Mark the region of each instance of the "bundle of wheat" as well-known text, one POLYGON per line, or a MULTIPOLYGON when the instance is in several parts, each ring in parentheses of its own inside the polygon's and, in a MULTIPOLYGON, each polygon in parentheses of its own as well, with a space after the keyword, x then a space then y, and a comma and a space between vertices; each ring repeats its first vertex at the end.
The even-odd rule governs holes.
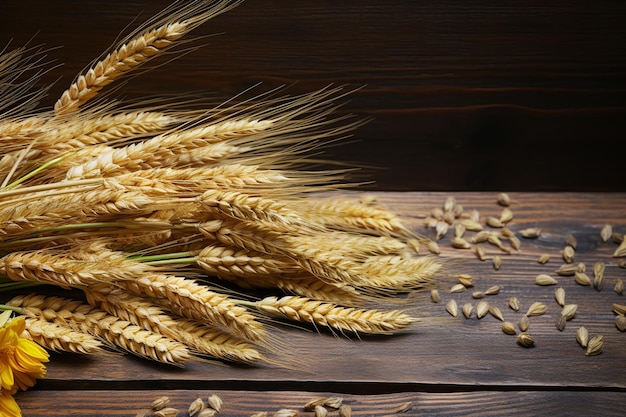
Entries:
POLYGON ((264 361, 272 332, 265 315, 326 327, 338 332, 390 334, 409 326, 416 319, 404 311, 372 305, 428 286, 442 266, 438 260, 414 253, 422 238, 408 230, 392 212, 377 205, 337 198, 331 191, 351 185, 344 177, 348 170, 317 170, 310 168, 321 145, 344 137, 361 123, 333 113, 345 92, 335 87, 297 96, 264 95, 254 100, 235 99, 200 111, 150 102, 132 106, 111 99, 100 90, 174 46, 187 33, 240 1, 178 2, 125 38, 76 78, 49 112, 36 107, 45 91, 38 85, 41 51, 23 48, 0 54, 0 179, 0 273, 4 278, 3 290, 21 290, 1 307, 26 316, 26 335, 51 350, 89 354, 116 349, 177 366, 202 357, 246 363, 264 361), (73 290, 64 297, 23 292, 25 288, 51 286, 73 290))

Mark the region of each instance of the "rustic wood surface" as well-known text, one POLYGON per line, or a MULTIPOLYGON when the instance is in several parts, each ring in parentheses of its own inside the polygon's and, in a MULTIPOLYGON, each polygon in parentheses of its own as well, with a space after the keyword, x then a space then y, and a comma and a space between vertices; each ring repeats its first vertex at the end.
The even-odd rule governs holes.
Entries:
MULTIPOLYGON (((307 92, 331 83, 363 88, 352 95, 344 110, 372 120, 356 133, 356 145, 332 148, 331 159, 356 162, 378 168, 367 171, 367 178, 376 178, 378 190, 518 190, 625 191, 620 175, 626 150, 626 43, 626 9, 622 1, 603 1, 597 7, 586 1, 501 1, 495 6, 491 1, 384 1, 370 0, 314 1, 267 0, 248 1, 197 30, 196 36, 218 35, 193 44, 206 46, 155 70, 131 79, 123 94, 129 98, 158 94, 194 93, 229 97, 260 82, 258 93, 285 83, 291 92, 307 92)), ((47 57, 62 65, 44 76, 46 82, 56 82, 50 93, 50 105, 78 73, 111 45, 118 34, 124 33, 168 5, 171 0, 3 0, 0 4, 0 46, 44 43, 51 49, 47 57)))
MULTIPOLYGON (((193 363, 182 369, 166 367, 130 357, 79 357, 75 355, 53 355, 48 374, 33 390, 17 395, 27 416, 50 415, 131 415, 165 390, 178 404, 186 404, 207 390, 228 398, 228 416, 250 415, 253 411, 270 411, 300 404, 315 391, 346 394, 355 405, 353 415, 388 415, 395 404, 412 401, 411 415, 621 415, 626 406, 626 335, 615 328, 612 303, 626 304, 626 299, 612 290, 617 279, 626 279, 626 270, 617 266, 619 259, 611 257, 618 244, 600 241, 600 230, 604 224, 612 224, 616 232, 626 232, 626 193, 512 193, 514 219, 508 227, 516 232, 528 227, 541 227, 543 231, 538 239, 522 239, 521 251, 507 254, 494 247, 487 247, 488 260, 480 261, 468 250, 453 249, 450 245, 451 230, 440 242, 441 257, 449 266, 439 278, 442 300, 435 305, 424 294, 409 307, 421 320, 408 331, 393 337, 351 339, 286 327, 280 327, 281 336, 299 359, 293 370, 268 366, 236 367, 202 363, 193 363), (545 315, 531 318, 529 332, 536 338, 536 346, 528 349, 516 344, 515 337, 501 333, 501 322, 489 315, 479 319, 452 318, 444 309, 449 299, 476 304, 469 291, 452 294, 446 292, 459 272, 474 275, 474 290, 483 290, 493 285, 501 285, 501 292, 486 299, 501 310, 505 319, 517 323, 533 301, 544 302, 549 309, 545 315), (561 309, 554 300, 554 287, 540 287, 534 284, 534 277, 541 272, 550 274, 563 263, 560 252, 568 234, 573 234, 578 242, 575 261, 584 263, 590 270, 596 261, 606 262, 605 285, 602 291, 576 284, 572 277, 557 277, 566 294, 566 302, 580 305, 576 316, 561 333, 554 326, 561 309), (602 355, 587 357, 575 339, 575 329, 580 326, 587 327, 591 335, 603 334, 605 345, 602 355), (521 312, 515 312, 507 307, 510 296, 519 297, 521 312), (494 270, 491 260, 498 253, 503 258, 500 270, 494 270), (543 266, 535 260, 543 253, 551 255, 551 260, 543 266)), ((496 193, 379 192, 374 194, 380 203, 397 211, 409 227, 423 234, 433 233, 423 227, 424 219, 434 207, 441 207, 447 197, 454 196, 467 212, 476 209, 483 216, 498 216, 502 209, 496 202, 496 193)))

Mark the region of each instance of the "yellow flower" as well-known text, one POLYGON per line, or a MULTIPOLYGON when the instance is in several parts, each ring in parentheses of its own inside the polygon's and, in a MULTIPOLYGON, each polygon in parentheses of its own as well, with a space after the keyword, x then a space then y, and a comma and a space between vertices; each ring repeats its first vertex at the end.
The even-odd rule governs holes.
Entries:
POLYGON ((48 361, 49 357, 47 352, 33 341, 20 337, 25 329, 25 319, 21 316, 15 318, 9 321, 11 311, 5 311, 0 316, 0 387, 4 399, 5 393, 14 393, 18 388, 24 390, 34 385, 37 378, 42 378, 46 373, 46 369, 43 363, 48 361))
POLYGON ((12 395, 8 391, 0 390, 0 416, 7 417, 21 417, 21 411, 18 405, 12 395))

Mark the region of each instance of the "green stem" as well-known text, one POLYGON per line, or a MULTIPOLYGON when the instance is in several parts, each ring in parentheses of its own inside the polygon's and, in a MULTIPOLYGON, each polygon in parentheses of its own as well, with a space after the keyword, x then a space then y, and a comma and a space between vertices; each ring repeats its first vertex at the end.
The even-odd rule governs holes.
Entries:
POLYGON ((42 285, 45 285, 45 283, 36 281, 24 281, 22 282, 12 282, 0 284, 0 291, 8 291, 27 288, 34 287, 42 285))
POLYGON ((196 257, 187 257, 185 258, 165 259, 146 262, 143 262, 147 265, 156 266, 166 265, 181 264, 195 263, 197 259, 196 257))
POLYGON ((0 310, 7 311, 12 311, 19 314, 22 314, 24 308, 18 307, 2 304, 0 304, 0 310))
POLYGON ((59 163, 64 159, 65 159, 67 155, 62 156, 58 157, 47 162, 43 164, 39 167, 19 178, 6 186, 5 189, 10 189, 31 178, 44 170, 53 166, 59 163))

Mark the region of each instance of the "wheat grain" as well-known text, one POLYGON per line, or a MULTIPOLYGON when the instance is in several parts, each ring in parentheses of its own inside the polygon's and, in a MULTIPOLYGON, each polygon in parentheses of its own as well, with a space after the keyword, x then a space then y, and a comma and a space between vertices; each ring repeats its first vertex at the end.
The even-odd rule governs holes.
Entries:
POLYGON ((102 342, 96 338, 89 334, 77 331, 66 325, 56 323, 52 323, 42 318, 34 316, 26 317, 26 327, 25 334, 32 340, 50 350, 55 351, 61 351, 82 354, 95 354, 104 352, 102 342))
POLYGON ((454 299, 450 299, 446 305, 446 311, 453 317, 457 317, 458 313, 458 308, 457 303, 454 299))

